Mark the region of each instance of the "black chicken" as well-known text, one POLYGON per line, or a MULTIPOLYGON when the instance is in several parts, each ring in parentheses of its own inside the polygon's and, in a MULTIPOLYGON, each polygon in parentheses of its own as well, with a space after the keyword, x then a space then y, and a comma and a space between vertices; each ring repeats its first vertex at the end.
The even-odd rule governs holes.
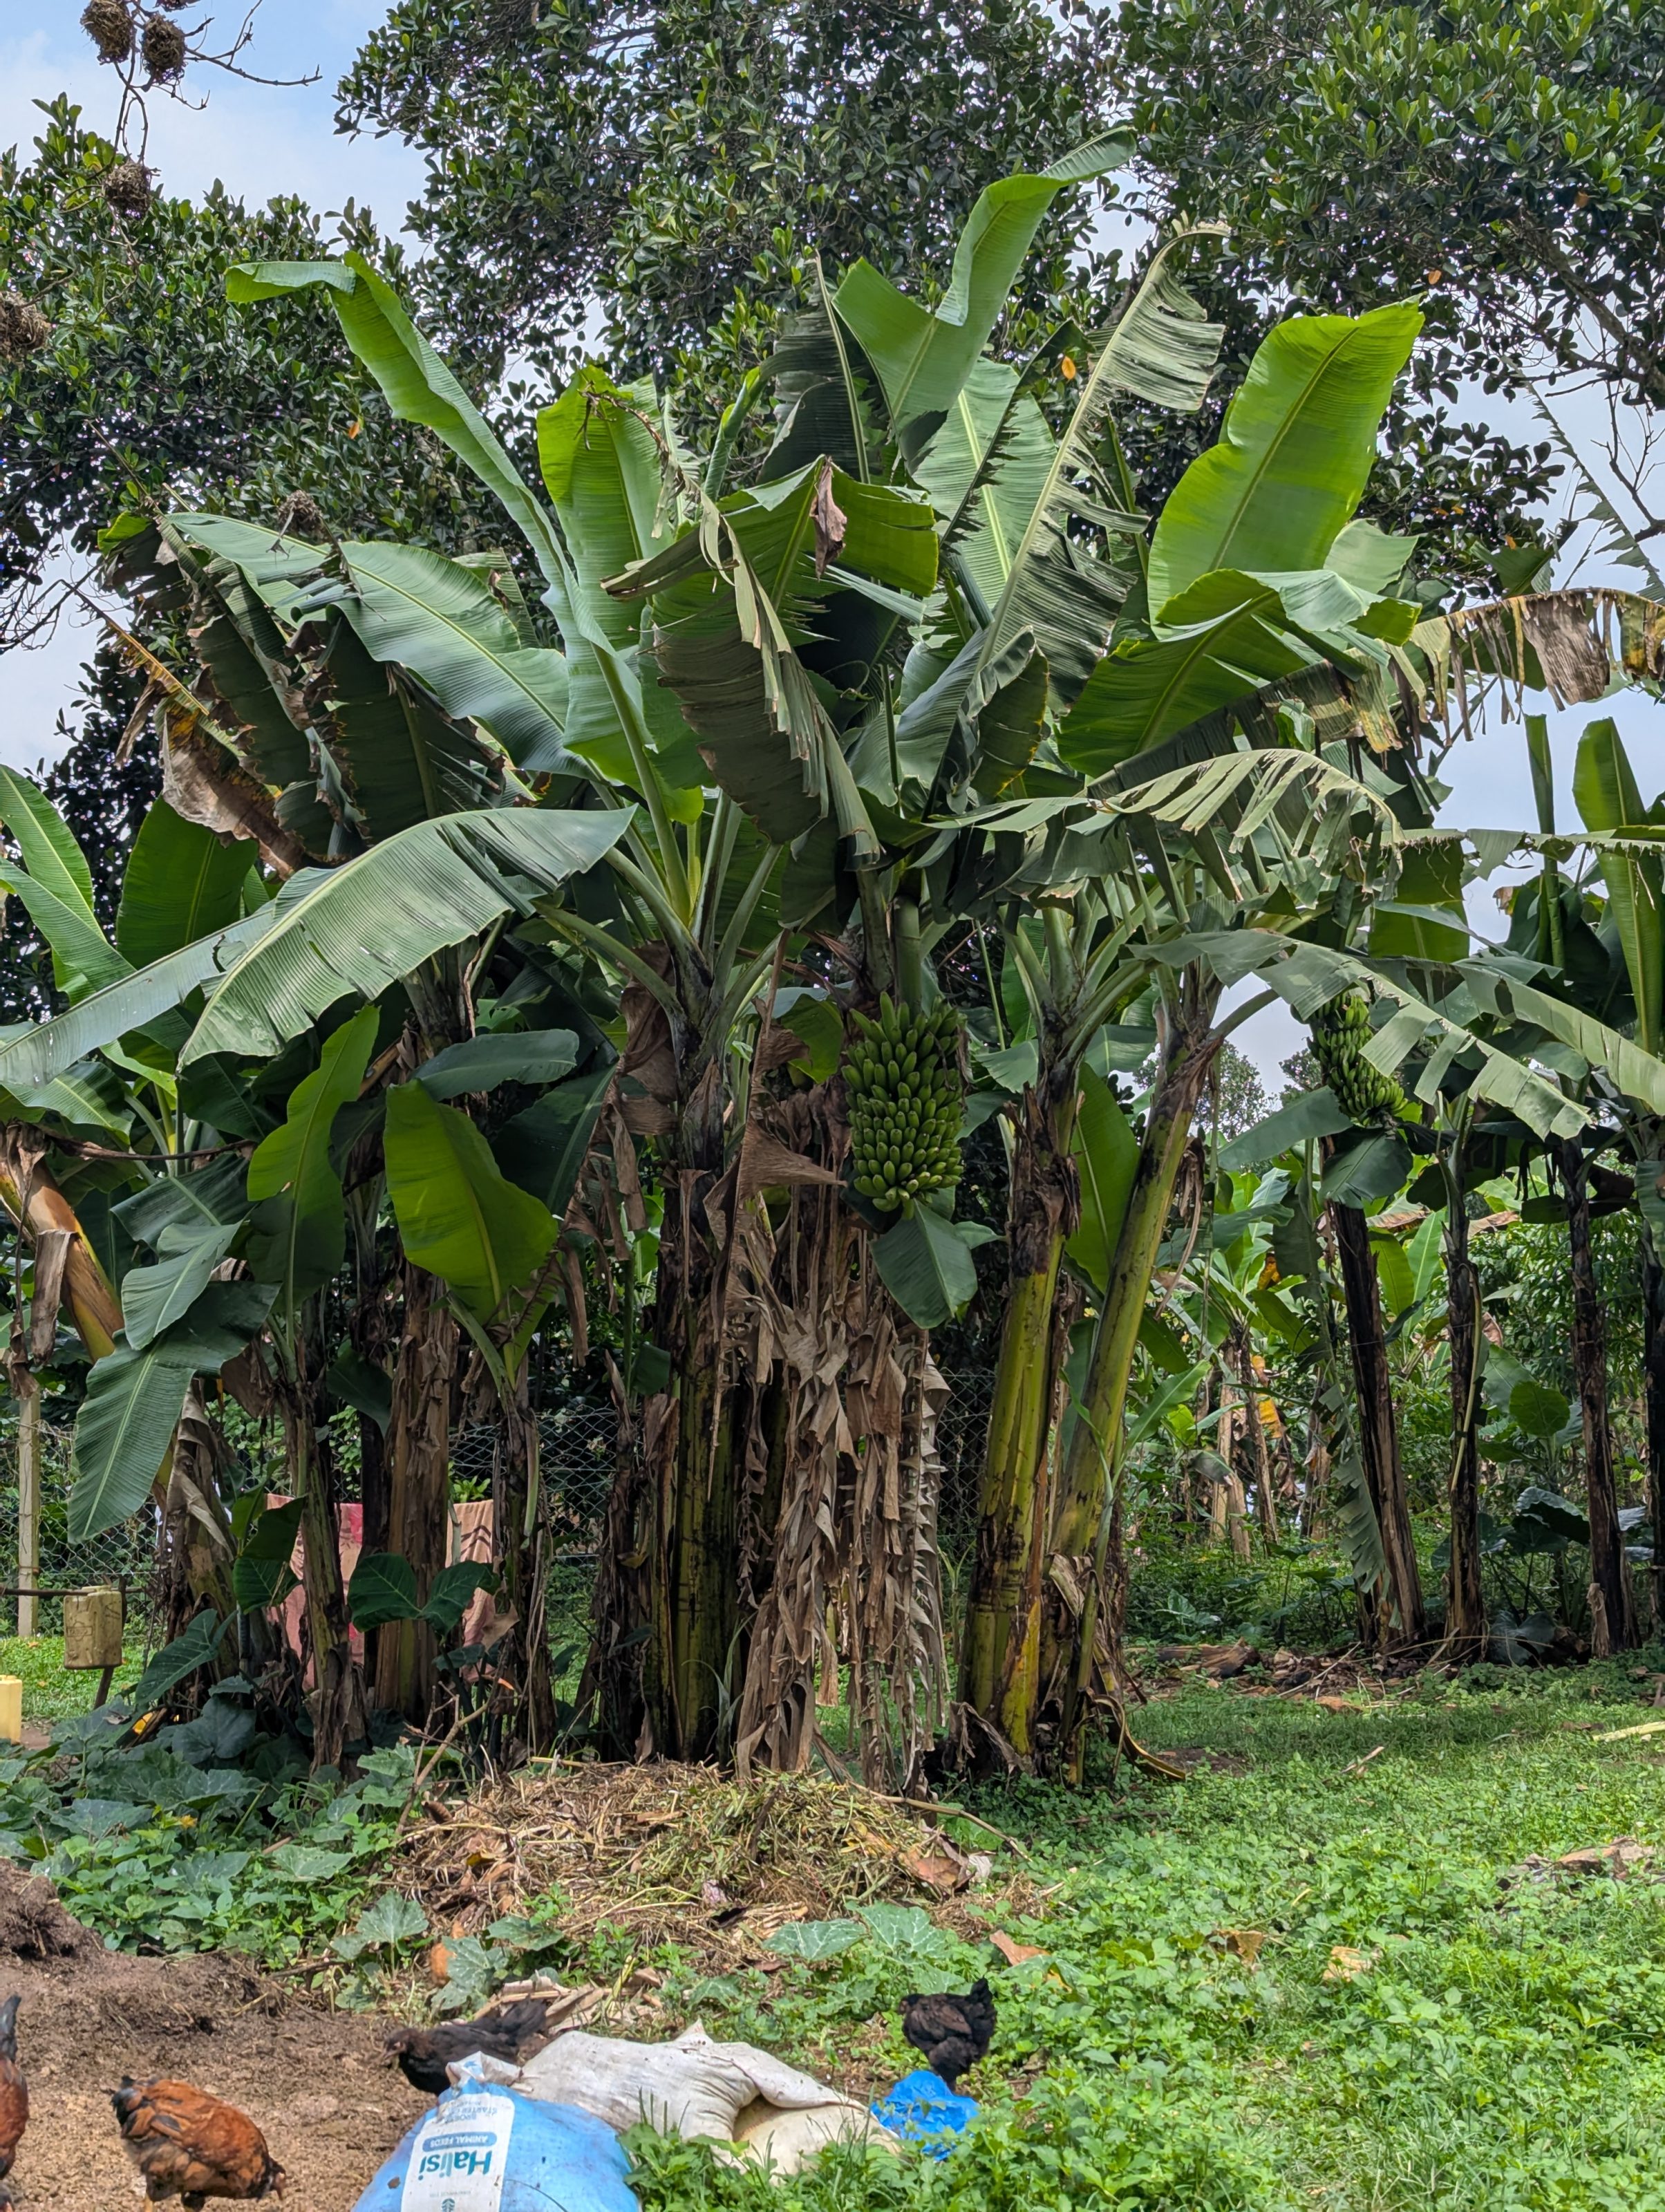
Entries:
POLYGON ((930 2068, 952 2091, 960 2075, 987 2053, 996 2024, 996 2009, 987 1980, 980 1978, 966 1994, 910 1994, 902 2000, 902 2027, 906 2039, 924 2055, 930 2068))
POLYGON ((385 2047, 413 2087, 436 2097, 450 2087, 447 2066, 477 2051, 515 2064, 544 2037, 549 2004, 545 1998, 529 1997, 489 2011, 472 2021, 447 2023, 431 2029, 404 2028, 386 2038, 385 2047))

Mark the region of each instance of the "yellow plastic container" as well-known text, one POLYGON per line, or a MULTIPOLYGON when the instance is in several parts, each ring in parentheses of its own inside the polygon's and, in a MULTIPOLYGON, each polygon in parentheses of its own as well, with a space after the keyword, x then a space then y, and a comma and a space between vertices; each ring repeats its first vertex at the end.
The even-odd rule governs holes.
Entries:
POLYGON ((22 1684, 20 1677, 0 1676, 0 1739, 14 1744, 21 1743, 22 1739, 22 1684))

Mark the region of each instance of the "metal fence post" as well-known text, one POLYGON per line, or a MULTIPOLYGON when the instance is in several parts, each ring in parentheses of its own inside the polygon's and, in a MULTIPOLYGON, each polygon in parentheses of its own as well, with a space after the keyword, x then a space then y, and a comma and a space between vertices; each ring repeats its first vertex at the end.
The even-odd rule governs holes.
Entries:
POLYGON ((39 1571, 39 1487, 40 1393, 33 1377, 25 1376, 19 1398, 17 1444, 17 1632, 20 1638, 33 1638, 37 1632, 37 1602, 35 1593, 39 1571))

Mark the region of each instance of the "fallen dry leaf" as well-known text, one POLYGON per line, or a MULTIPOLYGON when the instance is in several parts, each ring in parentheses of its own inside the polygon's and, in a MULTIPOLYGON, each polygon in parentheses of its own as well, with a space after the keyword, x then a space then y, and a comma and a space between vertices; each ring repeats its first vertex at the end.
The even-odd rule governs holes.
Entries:
POLYGON ((919 1851, 903 1853, 902 1863, 915 1881, 941 1896, 951 1896, 969 1885, 969 1876, 963 1864, 944 1854, 919 1851))
POLYGON ((992 1945, 1010 1965, 1018 1966, 1046 1955, 1043 1948, 1021 1943, 1004 1931, 994 1931, 990 1939, 992 1945))
POLYGON ((1330 1694, 1320 1694, 1314 1699, 1314 1703, 1321 1709, 1331 1713, 1344 1714, 1355 1711, 1358 1709, 1346 1697, 1330 1694))
POLYGON ((1227 1952, 1242 1959, 1250 1965, 1256 1963, 1261 1948, 1267 1939, 1267 1931, 1253 1929, 1221 1929, 1214 1933, 1227 1952))
POLYGON ((1629 1869, 1649 1863, 1656 1856, 1655 1848, 1642 1844, 1632 1837, 1622 1837, 1605 1845, 1582 1848, 1559 1857, 1554 1863, 1559 1870, 1581 1875, 1605 1873, 1621 1880, 1629 1869))
POLYGON ((1351 1982, 1372 1970, 1375 1961, 1371 1955, 1347 1946, 1334 1946, 1330 1951, 1329 1960, 1321 1978, 1327 1983, 1351 1982))
POLYGON ((437 1942, 430 1948, 428 1962, 430 1977, 435 1983, 442 1984, 449 1980, 449 1955, 447 1945, 442 1942, 437 1942))

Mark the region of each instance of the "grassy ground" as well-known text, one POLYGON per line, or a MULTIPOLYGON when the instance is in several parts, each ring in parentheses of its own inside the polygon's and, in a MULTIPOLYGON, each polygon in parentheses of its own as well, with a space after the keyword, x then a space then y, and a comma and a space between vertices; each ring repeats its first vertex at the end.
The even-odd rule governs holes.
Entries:
MULTIPOLYGON (((64 1670, 63 1664, 64 1643, 61 1636, 41 1636, 28 1639, 0 1637, 0 1673, 21 1678, 24 1716, 29 1722, 47 1722, 83 1713, 91 1709, 100 1678, 96 1672, 64 1670)), ((137 1656, 137 1646, 134 1646, 128 1656, 137 1656)))
MULTIPOLYGON (((1138 1733, 1154 1748, 1185 1752, 1192 1778, 1073 1792, 1027 1784, 981 1794, 975 1809, 1023 1843, 1028 1857, 1002 1856, 984 1923, 934 1929, 922 1912, 887 1906, 808 1960, 701 1981, 674 1949, 637 1961, 626 1938, 558 1961, 573 1978, 617 1978, 634 1963, 661 1966, 671 2008, 848 2082, 888 2082, 919 2062, 900 2037, 896 2010, 906 1990, 959 1988, 987 1972, 1000 2007, 994 2051, 964 2084, 981 2101, 980 2124, 944 2162, 829 2154, 812 2174, 783 2183, 717 2166, 706 2148, 646 2137, 633 2145, 642 2212, 1665 2212, 1665 1735, 1601 1738, 1653 1720, 1652 1684, 1617 1666, 1528 1674, 1478 1668, 1460 1686, 1434 1674, 1335 1711, 1236 1683, 1162 1697, 1138 1714, 1138 1733), (1621 1880, 1559 1871, 1557 1858, 1627 1836, 1661 1851, 1621 1880), (1031 1917, 1020 1918, 997 1884, 1018 1873, 1034 1886, 1031 1917), (998 1928, 1040 1954, 1013 1966, 985 1940, 998 1928)), ((234 1944, 262 1957, 317 1955, 388 1883, 387 1844, 410 1789, 410 1752, 321 1809, 294 1789, 281 1850, 260 1850, 234 1796, 112 1823, 112 1771, 94 1774, 67 1813, 39 1775, 12 1784, 17 1848, 29 1848, 41 1792, 67 1903, 120 1940, 234 1944)), ((55 1641, 0 1642, 0 1670, 23 1674, 29 1711, 84 1711, 95 1679, 64 1675, 55 1641)), ((419 1966, 427 1931, 385 1952, 419 1966)), ((546 1932, 558 1951, 562 1905, 550 1897, 546 1932)))
MULTIPOLYGON (((970 2084, 985 2100, 982 2128, 939 2167, 863 2173, 833 2163, 818 2179, 777 2187, 720 2174, 697 2151, 648 2149, 639 2177, 647 2212, 720 2205, 834 2208, 892 2203, 990 2211, 1110 2206, 1154 2212, 1665 2212, 1665 1735, 1602 1744, 1601 1732, 1645 1720, 1639 1688, 1619 1669, 1480 1680, 1471 1690, 1431 1680, 1403 1700, 1344 1714, 1233 1688, 1195 1690, 1145 1710, 1140 1732, 1153 1746, 1206 1750, 1210 1760, 1184 1785, 1079 1798, 1030 1786, 982 1801, 987 1815, 1028 1838, 1056 1893, 1027 1935, 1047 1955, 1019 1967, 993 1966, 1001 2017, 993 2057, 970 2084), (1657 1875, 1579 1878, 1529 1864, 1628 1834, 1663 1847, 1657 1875), (1264 1935, 1256 1966, 1233 1954, 1224 1930, 1264 1935)), ((800 2051, 818 2034, 860 2036, 855 2008, 894 2000, 854 1952, 832 1969, 794 1966, 729 2014, 747 2033, 800 2051)))

